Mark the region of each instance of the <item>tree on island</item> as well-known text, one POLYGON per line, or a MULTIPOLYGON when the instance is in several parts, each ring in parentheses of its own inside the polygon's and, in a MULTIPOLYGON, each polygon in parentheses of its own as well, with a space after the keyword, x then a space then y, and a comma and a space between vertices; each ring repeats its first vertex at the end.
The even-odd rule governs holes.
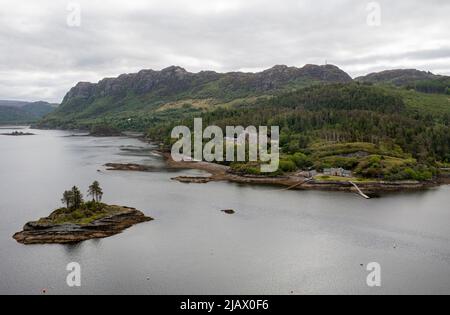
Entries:
POLYGON ((70 209, 72 206, 73 200, 73 196, 72 191, 65 191, 63 195, 63 198, 61 199, 62 203, 66 205, 67 209, 70 209))
POLYGON ((62 203, 65 204, 68 210, 75 210, 84 209, 87 205, 88 209, 92 207, 97 208, 101 201, 103 196, 103 191, 98 181, 95 181, 90 187, 89 185, 88 195, 93 197, 92 203, 90 202, 85 203, 84 198, 83 200, 83 195, 78 187, 74 186, 71 190, 65 191, 61 200, 62 203))
POLYGON ((90 187, 89 185, 88 195, 93 197, 93 201, 97 202, 97 203, 101 201, 103 196, 103 191, 101 187, 100 188, 100 184, 98 181, 94 181, 92 185, 90 187))
POLYGON ((83 196, 81 192, 78 187, 74 186, 71 191, 72 197, 72 207, 76 209, 79 209, 84 203, 83 196))

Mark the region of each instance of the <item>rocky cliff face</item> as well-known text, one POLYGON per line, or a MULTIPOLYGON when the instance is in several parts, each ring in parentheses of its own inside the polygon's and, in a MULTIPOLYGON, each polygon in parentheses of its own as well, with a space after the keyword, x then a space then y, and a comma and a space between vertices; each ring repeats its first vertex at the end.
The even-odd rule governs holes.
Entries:
POLYGON ((116 78, 106 78, 97 83, 80 82, 68 92, 63 101, 63 105, 74 99, 88 100, 98 97, 117 97, 124 96, 131 92, 137 95, 142 95, 152 93, 159 96, 170 96, 187 92, 197 94, 201 97, 203 88, 207 85, 217 84, 219 88, 233 93, 244 90, 251 92, 266 92, 282 88, 288 84, 300 80, 320 81, 334 83, 352 81, 351 77, 337 67, 330 65, 324 66, 308 65, 302 68, 282 66, 276 66, 268 70, 258 73, 242 73, 238 72, 222 74, 209 71, 205 71, 197 73, 191 73, 180 67, 173 66, 160 71, 148 70, 143 70, 135 74, 124 74, 116 78))
MULTIPOLYGON (((115 78, 106 78, 97 83, 80 82, 67 93, 60 107, 53 113, 42 120, 37 126, 44 128, 83 128, 91 126, 93 121, 110 120, 120 116, 125 117, 127 127, 133 119, 142 120, 139 113, 145 113, 147 120, 168 119, 167 115, 161 114, 168 108, 183 109, 183 104, 196 110, 195 105, 203 108, 220 104, 225 104, 236 100, 252 102, 258 97, 273 95, 280 92, 303 88, 310 85, 320 83, 341 83, 352 82, 352 78, 338 67, 331 65, 320 66, 316 65, 307 65, 301 68, 282 66, 282 65, 257 73, 244 73, 240 72, 222 73, 211 71, 204 71, 197 73, 191 73, 180 67, 172 66, 160 71, 150 70, 143 70, 137 73, 121 75, 115 78), (155 118, 156 113, 160 115, 155 118)), ((146 121, 142 125, 147 126, 150 122, 146 121)))
POLYGON ((74 98, 78 98, 87 100, 88 99, 92 96, 94 95, 96 84, 91 83, 87 82, 79 82, 76 86, 71 89, 66 95, 63 101, 63 104, 74 98))

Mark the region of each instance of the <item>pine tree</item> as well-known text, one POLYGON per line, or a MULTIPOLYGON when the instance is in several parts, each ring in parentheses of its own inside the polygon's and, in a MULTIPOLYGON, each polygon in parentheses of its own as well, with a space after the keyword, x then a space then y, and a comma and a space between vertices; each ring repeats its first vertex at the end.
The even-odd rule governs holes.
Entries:
POLYGON ((91 186, 89 186, 88 195, 93 197, 93 201, 100 202, 103 196, 103 192, 99 182, 95 180, 91 186))
POLYGON ((78 187, 74 186, 72 189, 71 194, 72 192, 72 206, 75 210, 76 209, 80 208, 83 204, 84 203, 83 196, 81 192, 78 187))

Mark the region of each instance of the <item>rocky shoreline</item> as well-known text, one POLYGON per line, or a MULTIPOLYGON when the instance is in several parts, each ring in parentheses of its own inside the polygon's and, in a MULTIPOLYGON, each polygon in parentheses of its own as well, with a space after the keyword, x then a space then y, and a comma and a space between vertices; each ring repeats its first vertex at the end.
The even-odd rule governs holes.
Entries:
MULTIPOLYGON (((171 168, 180 169, 194 169, 206 171, 211 174, 206 182, 217 181, 227 181, 241 184, 262 185, 268 185, 284 187, 287 190, 315 190, 328 191, 357 192, 353 184, 347 181, 323 181, 313 180, 297 176, 281 176, 277 177, 257 176, 244 176, 231 173, 229 167, 212 163, 202 162, 175 162, 167 152, 161 152, 167 163, 171 168)), ((377 181, 358 182, 357 184, 367 195, 377 196, 382 193, 399 192, 418 191, 436 187, 442 184, 449 183, 448 179, 439 178, 438 180, 434 181, 421 182, 417 181, 401 181, 397 182, 377 181)), ((199 177, 175 177, 174 179, 184 183, 199 183, 199 177)))
POLYGON ((146 216, 141 212, 133 208, 116 206, 107 206, 115 213, 94 221, 88 224, 76 224, 70 223, 60 224, 46 223, 47 220, 50 221, 50 217, 45 218, 34 222, 29 222, 24 226, 23 231, 17 233, 12 237, 18 242, 26 245, 37 244, 63 244, 78 243, 86 240, 104 238, 118 234, 131 227, 137 224, 154 220, 146 216))
MULTIPOLYGON (((169 169, 192 169, 205 171, 211 176, 180 176, 171 179, 184 183, 204 184, 215 181, 224 181, 242 184, 279 186, 287 190, 315 190, 328 191, 357 192, 356 188, 348 181, 325 181, 313 180, 296 176, 282 176, 278 177, 256 176, 244 176, 231 173, 229 167, 212 163, 202 162, 177 162, 172 159, 169 153, 163 152, 159 152, 165 159, 169 169)), ((370 196, 377 196, 382 193, 399 192, 418 191, 427 189, 448 183, 448 179, 443 182, 440 180, 424 182, 414 181, 402 181, 396 182, 378 181, 356 182, 360 189, 370 196)), ((148 171, 146 166, 119 164, 114 164, 115 168, 109 167, 109 170, 148 171)), ((111 164, 106 165, 111 167, 111 164)))

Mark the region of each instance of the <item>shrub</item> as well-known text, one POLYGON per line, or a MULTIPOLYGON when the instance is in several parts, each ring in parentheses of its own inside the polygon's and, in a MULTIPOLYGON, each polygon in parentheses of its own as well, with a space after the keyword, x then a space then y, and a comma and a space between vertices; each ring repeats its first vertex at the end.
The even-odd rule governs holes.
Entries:
POLYGON ((293 172, 297 170, 297 165, 291 160, 281 160, 279 166, 280 169, 284 172, 293 172))
POLYGON ((75 211, 71 213, 71 217, 75 220, 77 220, 81 219, 85 217, 85 213, 82 212, 84 211, 78 210, 75 211))
POLYGON ((302 153, 296 153, 288 158, 295 163, 298 168, 302 169, 306 169, 312 166, 313 166, 312 160, 306 155, 302 153))

